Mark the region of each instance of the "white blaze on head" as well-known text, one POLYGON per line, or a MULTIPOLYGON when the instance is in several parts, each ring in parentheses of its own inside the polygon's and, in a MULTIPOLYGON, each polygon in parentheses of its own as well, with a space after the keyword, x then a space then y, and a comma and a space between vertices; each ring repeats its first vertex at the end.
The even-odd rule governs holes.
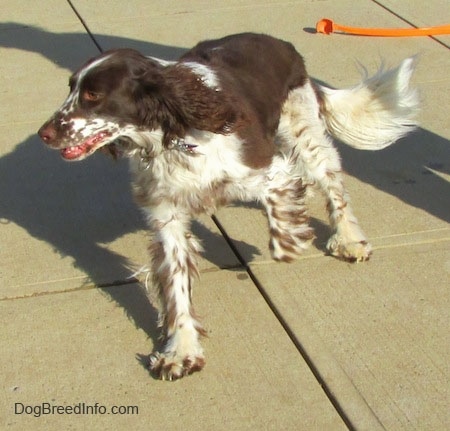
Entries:
POLYGON ((81 83, 84 78, 88 73, 90 71, 109 58, 112 55, 106 55, 98 58, 87 65, 80 70, 75 76, 75 84, 71 92, 62 106, 59 111, 64 114, 67 114, 73 111, 74 105, 79 98, 80 89, 81 83))

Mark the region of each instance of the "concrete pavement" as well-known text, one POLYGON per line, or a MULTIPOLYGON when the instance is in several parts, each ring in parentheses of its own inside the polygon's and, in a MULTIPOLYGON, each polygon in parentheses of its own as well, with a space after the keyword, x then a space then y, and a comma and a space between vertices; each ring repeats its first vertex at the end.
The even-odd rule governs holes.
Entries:
POLYGON ((449 23, 449 9, 445 1, 295 1, 105 1, 66 0, 4 0, 0 9, 0 243, 1 370, 0 427, 7 430, 105 429, 230 430, 450 430, 449 359, 450 202, 449 37, 388 39, 315 34, 310 29, 324 16, 342 24, 377 27, 430 26, 449 23), (157 341, 156 315, 142 285, 127 278, 147 262, 145 225, 131 198, 126 163, 114 163, 99 154, 79 164, 62 163, 58 154, 46 150, 34 133, 65 98, 69 73, 101 49, 124 46, 172 60, 199 40, 244 31, 265 32, 292 42, 305 58, 310 74, 335 87, 354 85, 360 78, 357 61, 374 71, 383 59, 390 66, 409 56, 420 55, 414 82, 419 86, 423 100, 419 131, 386 150, 370 154, 339 145, 347 176, 346 180, 356 214, 375 248, 372 260, 355 266, 325 256, 324 245, 329 234, 321 196, 311 200, 311 216, 318 238, 304 256, 291 265, 270 261, 266 220, 260 207, 237 205, 222 209, 216 215, 222 231, 207 216, 194 223, 194 231, 206 247, 194 300, 210 336, 203 342, 208 360, 204 371, 173 384, 154 380, 145 369, 145 357, 157 341))

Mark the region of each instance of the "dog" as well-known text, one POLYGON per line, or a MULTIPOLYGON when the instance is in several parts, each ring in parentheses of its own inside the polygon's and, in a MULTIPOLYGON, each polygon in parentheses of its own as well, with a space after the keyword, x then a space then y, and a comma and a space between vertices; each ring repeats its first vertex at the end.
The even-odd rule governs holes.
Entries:
POLYGON ((192 307, 191 296, 194 279, 198 276, 197 259, 203 249, 190 230, 191 219, 202 213, 213 214, 217 208, 232 201, 259 201, 266 208, 270 235, 269 247, 274 260, 289 262, 305 250, 315 236, 309 224, 304 194, 309 186, 316 185, 324 192, 333 233, 326 246, 331 255, 349 261, 365 261, 371 256, 371 247, 352 211, 344 185, 340 159, 332 137, 358 149, 377 150, 393 143, 416 127, 415 115, 418 109, 418 94, 409 84, 414 68, 413 58, 406 59, 396 69, 382 70, 350 89, 332 89, 308 77, 303 59, 292 44, 263 34, 244 33, 201 42, 174 62, 145 56, 133 49, 119 49, 108 51, 89 61, 69 78, 70 93, 60 108, 40 129, 38 134, 48 147, 59 150, 63 159, 72 161, 85 159, 99 149, 129 158, 135 200, 143 208, 153 235, 150 247, 152 277, 160 302, 160 321, 164 342, 161 351, 150 354, 149 369, 160 379, 174 380, 203 369, 205 361, 200 339, 206 333, 192 307))

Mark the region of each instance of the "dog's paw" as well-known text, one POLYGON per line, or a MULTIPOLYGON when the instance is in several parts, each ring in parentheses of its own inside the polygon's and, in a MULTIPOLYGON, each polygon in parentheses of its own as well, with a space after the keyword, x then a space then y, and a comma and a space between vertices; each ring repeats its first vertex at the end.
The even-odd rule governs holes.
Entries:
POLYGON ((327 244, 327 248, 330 254, 341 259, 351 262, 358 262, 367 261, 370 257, 372 253, 372 249, 370 244, 366 240, 354 241, 347 241, 338 235, 333 235, 329 240, 327 244))
POLYGON ((149 360, 150 361, 149 368, 153 375, 154 375, 162 380, 173 381, 201 370, 205 364, 205 360, 203 355, 189 356, 191 355, 177 355, 177 353, 163 353, 155 352, 150 355, 149 360))

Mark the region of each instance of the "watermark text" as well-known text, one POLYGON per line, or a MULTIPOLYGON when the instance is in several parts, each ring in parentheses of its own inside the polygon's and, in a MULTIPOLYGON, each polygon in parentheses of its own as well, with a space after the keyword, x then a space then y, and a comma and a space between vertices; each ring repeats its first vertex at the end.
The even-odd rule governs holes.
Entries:
POLYGON ((44 402, 33 405, 16 402, 14 405, 14 414, 19 415, 26 415, 36 417, 36 418, 47 415, 139 415, 139 407, 135 405, 120 405, 106 406, 97 402, 90 404, 82 402, 70 405, 54 404, 56 403, 44 402))

